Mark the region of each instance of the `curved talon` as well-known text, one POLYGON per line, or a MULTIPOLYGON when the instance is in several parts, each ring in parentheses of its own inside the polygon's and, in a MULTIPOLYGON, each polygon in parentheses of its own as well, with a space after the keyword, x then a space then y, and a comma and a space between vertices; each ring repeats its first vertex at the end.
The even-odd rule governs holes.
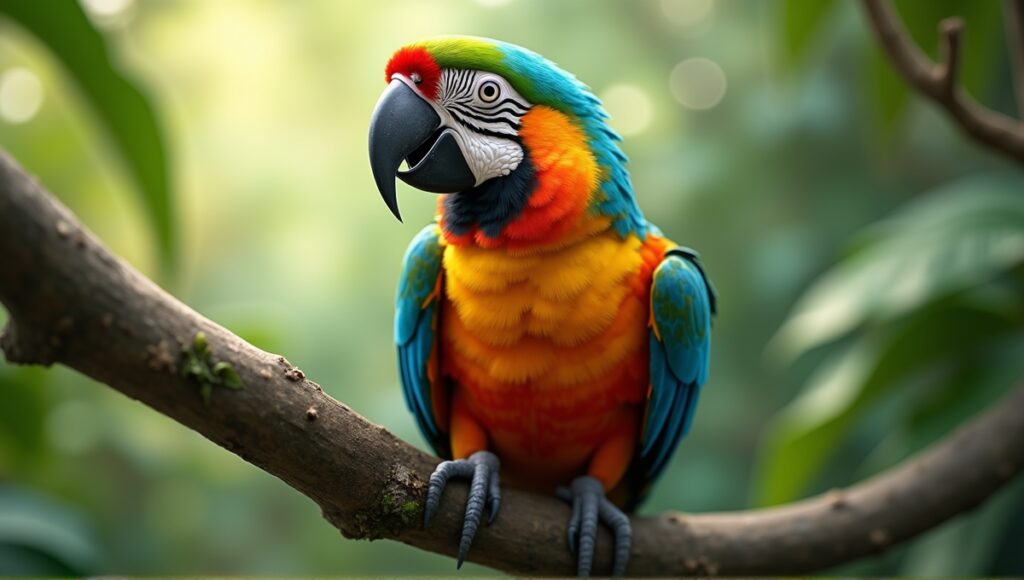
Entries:
POLYGON ((613 576, 619 577, 624 574, 627 566, 631 544, 632 532, 628 517, 617 507, 605 498, 603 487, 599 481, 589 476, 582 476, 573 480, 570 488, 559 488, 556 492, 556 496, 572 504, 572 513, 567 529, 567 537, 570 549, 577 558, 577 575, 584 578, 590 575, 595 552, 598 521, 612 529, 614 537, 613 576))
POLYGON ((490 525, 495 519, 500 507, 501 499, 501 495, 500 484, 498 474, 498 468, 495 468, 494 477, 491 478, 488 493, 490 500, 488 505, 489 511, 489 517, 486 525, 490 525))
POLYGON ((632 531, 628 517, 616 506, 606 499, 602 497, 599 508, 599 516, 602 522, 611 527, 614 536, 613 575, 617 577, 624 575, 628 562, 631 547, 632 531))
POLYGON ((572 492, 569 488, 563 487, 559 487, 556 491, 556 496, 572 506, 572 512, 569 523, 567 526, 567 537, 569 550, 575 557, 577 554, 577 546, 579 529, 578 524, 580 517, 580 504, 574 501, 572 492))
POLYGON ((487 523, 490 524, 494 519, 500 506, 501 499, 499 478, 500 460, 490 451, 479 451, 464 459, 440 462, 430 479, 424 511, 424 528, 428 525, 438 509, 443 492, 452 477, 470 479, 470 487, 466 502, 465 513, 459 545, 457 567, 461 568, 481 521, 485 505, 490 513, 487 523))

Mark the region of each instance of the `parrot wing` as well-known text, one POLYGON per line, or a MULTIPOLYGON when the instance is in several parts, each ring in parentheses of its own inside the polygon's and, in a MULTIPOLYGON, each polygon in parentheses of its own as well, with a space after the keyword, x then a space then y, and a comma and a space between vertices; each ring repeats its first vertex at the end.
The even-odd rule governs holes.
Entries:
POLYGON ((446 458, 450 458, 450 445, 447 435, 447 390, 440 376, 438 360, 438 314, 440 307, 440 291, 443 277, 442 262, 443 248, 438 227, 432 224, 421 230, 407 249, 397 291, 394 335, 398 353, 400 377, 406 402, 424 436, 438 455, 446 458))
POLYGON ((654 272, 651 293, 651 319, 649 367, 650 384, 637 468, 645 487, 660 475, 679 442, 689 432, 701 389, 707 378, 709 364, 711 319, 716 309, 716 298, 695 253, 687 248, 676 248, 669 251, 654 272))

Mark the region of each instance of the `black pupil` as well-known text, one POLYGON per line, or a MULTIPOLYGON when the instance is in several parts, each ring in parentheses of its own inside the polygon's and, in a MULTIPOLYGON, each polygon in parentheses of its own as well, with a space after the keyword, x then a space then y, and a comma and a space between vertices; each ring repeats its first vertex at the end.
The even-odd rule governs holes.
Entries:
POLYGON ((483 96, 486 98, 491 98, 495 96, 496 90, 495 86, 492 84, 486 84, 483 88, 483 96))

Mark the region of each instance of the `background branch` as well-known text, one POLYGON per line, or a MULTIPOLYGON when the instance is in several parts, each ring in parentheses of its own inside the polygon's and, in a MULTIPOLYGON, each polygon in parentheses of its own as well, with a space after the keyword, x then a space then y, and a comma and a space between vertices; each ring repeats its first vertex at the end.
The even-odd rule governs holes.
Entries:
MULTIPOLYGON (((65 208, 28 176, 4 153, 0 153, 0 300, 11 314, 0 344, 11 363, 65 364, 171 417, 278 478, 318 503, 327 519, 350 538, 388 538, 450 556, 456 547, 465 487, 453 485, 438 516, 427 531, 420 527, 424 484, 436 461, 327 395, 282 357, 261 351, 182 304, 111 253, 65 208), (207 335, 214 359, 232 364, 244 386, 242 390, 215 389, 205 405, 197 382, 180 374, 181 350, 201 331, 207 335)), ((756 511, 693 515, 678 513, 634 519, 635 537, 630 572, 637 575, 777 574, 815 571, 881 551, 979 504, 1022 469, 1024 456, 1024 386, 931 449, 868 482, 786 506, 756 511)), ((515 574, 568 575, 575 569, 564 539, 568 508, 557 500, 508 489, 498 521, 481 532, 469 556, 473 561, 515 574)), ((608 570, 610 538, 602 531, 597 570, 608 570)))
MULTIPOLYGON (((964 24, 957 18, 944 20, 940 25, 942 48, 940 56, 943 60, 937 64, 924 54, 909 34, 890 0, 862 0, 871 27, 899 75, 913 88, 945 109, 962 130, 977 141, 1009 156, 1020 162, 1024 162, 1024 123, 980 105, 956 82, 956 70, 959 59, 959 35, 964 24)), ((1015 52, 1017 47, 1010 47, 1015 52)))
POLYGON ((1024 0, 1003 0, 1003 11, 1006 27, 1007 42, 1012 70, 1016 100, 1018 117, 1024 117, 1024 0))

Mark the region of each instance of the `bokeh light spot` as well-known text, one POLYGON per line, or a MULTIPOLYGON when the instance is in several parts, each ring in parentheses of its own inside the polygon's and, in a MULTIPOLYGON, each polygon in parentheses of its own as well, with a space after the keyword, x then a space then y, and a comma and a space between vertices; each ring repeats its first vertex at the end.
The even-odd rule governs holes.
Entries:
POLYGON ((715 62, 707 58, 695 57, 680 62, 672 71, 670 75, 670 90, 674 98, 685 107, 696 110, 704 110, 712 108, 720 102, 726 93, 726 76, 721 67, 715 62))
POLYGON ((661 10, 668 21, 675 25, 683 27, 690 27, 698 24, 706 20, 711 13, 713 8, 713 0, 661 0, 661 10))
POLYGON ((130 20, 135 8, 135 0, 80 0, 83 7, 94 22, 102 26, 109 27, 117 27, 125 24, 130 20))
POLYGON ((603 91, 600 97, 610 116, 610 126, 624 136, 629 136, 639 134, 649 127, 652 119, 653 109, 649 98, 646 93, 636 86, 625 84, 616 84, 603 91))
POLYGON ((108 17, 113 17, 118 15, 130 8, 133 0, 83 0, 83 3, 88 10, 98 15, 108 17))
POLYGON ((27 122, 33 118, 40 108, 43 96, 43 87, 37 76, 29 70, 20 67, 6 70, 0 78, 0 117, 6 121, 15 124, 27 122))

